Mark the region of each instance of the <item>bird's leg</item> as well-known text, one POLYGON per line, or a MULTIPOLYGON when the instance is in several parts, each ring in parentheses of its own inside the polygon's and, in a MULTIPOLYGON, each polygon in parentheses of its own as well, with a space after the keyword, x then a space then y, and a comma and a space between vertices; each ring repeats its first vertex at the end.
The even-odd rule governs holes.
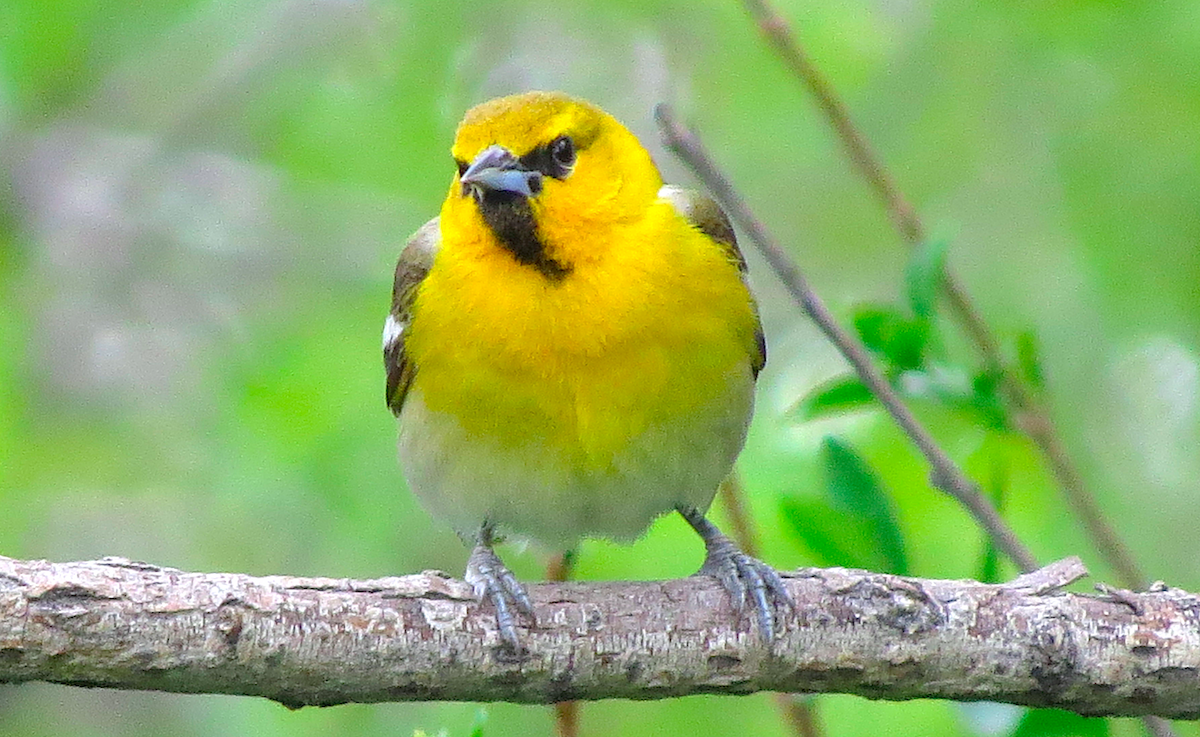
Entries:
POLYGON ((795 611, 795 605, 776 569, 743 552, 695 507, 679 506, 677 510, 702 539, 706 547, 706 558, 697 575, 707 575, 717 579, 729 593, 735 612, 742 613, 749 597, 756 613, 759 633, 768 645, 775 640, 775 604, 783 604, 790 610, 795 611))
POLYGON ((495 607, 498 630, 502 640, 514 649, 519 649, 520 644, 512 611, 514 607, 536 626, 536 618, 531 601, 523 586, 499 558, 492 548, 494 540, 494 531, 490 523, 485 522, 481 527, 477 542, 468 560, 465 576, 465 580, 472 585, 480 601, 490 601, 495 607))

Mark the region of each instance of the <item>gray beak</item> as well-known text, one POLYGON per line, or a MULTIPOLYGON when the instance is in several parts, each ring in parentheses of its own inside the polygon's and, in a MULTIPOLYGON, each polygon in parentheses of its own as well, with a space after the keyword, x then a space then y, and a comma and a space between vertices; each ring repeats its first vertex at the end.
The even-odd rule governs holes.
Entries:
POLYGON ((478 197, 486 191, 504 192, 528 198, 540 192, 542 187, 542 176, 540 172, 527 169, 510 151, 500 145, 493 145, 480 152, 460 178, 464 196, 473 191, 478 197))

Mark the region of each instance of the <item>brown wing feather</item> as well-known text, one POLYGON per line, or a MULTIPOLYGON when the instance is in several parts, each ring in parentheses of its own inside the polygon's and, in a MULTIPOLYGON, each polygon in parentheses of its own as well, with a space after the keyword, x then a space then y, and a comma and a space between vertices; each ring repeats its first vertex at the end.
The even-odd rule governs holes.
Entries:
POLYGON ((438 218, 434 218, 421 227, 408 241, 399 258, 395 272, 391 310, 384 329, 383 355, 386 372, 386 401, 393 414, 399 415, 416 368, 406 354, 405 343, 408 329, 412 319, 412 310, 419 287, 431 268, 440 243, 440 232, 438 218))
MULTIPOLYGON (((659 196, 671 203, 679 214, 695 227, 718 243, 726 252, 729 258, 737 264, 748 292, 750 286, 746 283, 747 263, 737 244, 735 232, 727 216, 715 201, 701 193, 670 185, 664 185, 659 192, 659 196)), ((757 353, 752 358, 752 369, 756 378, 766 362, 766 344, 761 322, 758 318, 758 310, 751 294, 751 303, 755 313, 756 323, 755 335, 757 346, 757 353)))

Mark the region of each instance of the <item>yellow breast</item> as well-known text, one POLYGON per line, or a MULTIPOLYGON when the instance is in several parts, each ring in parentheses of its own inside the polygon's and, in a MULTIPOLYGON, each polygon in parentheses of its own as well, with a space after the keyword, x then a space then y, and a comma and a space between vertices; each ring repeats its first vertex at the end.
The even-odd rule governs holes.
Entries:
POLYGON ((671 423, 728 395, 730 385, 744 380, 755 344, 755 320, 751 300, 736 267, 720 247, 689 226, 666 201, 656 201, 642 217, 614 223, 603 231, 552 233, 549 238, 571 238, 575 256, 570 274, 555 282, 511 257, 472 213, 453 211, 459 201, 451 197, 442 213, 442 248, 415 301, 407 348, 416 370, 413 386, 430 411, 453 416, 466 433, 506 447, 537 446, 581 470, 604 471, 622 450, 650 429, 671 423))

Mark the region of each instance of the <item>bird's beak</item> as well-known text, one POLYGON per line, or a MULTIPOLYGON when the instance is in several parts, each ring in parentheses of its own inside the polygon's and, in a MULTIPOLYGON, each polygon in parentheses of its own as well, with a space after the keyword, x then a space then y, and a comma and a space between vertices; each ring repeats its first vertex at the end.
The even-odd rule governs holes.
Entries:
POLYGON ((493 145, 480 152, 460 178, 464 196, 472 192, 481 195, 486 191, 501 192, 530 197, 540 192, 542 185, 542 176, 540 172, 528 169, 507 149, 498 145, 493 145))

